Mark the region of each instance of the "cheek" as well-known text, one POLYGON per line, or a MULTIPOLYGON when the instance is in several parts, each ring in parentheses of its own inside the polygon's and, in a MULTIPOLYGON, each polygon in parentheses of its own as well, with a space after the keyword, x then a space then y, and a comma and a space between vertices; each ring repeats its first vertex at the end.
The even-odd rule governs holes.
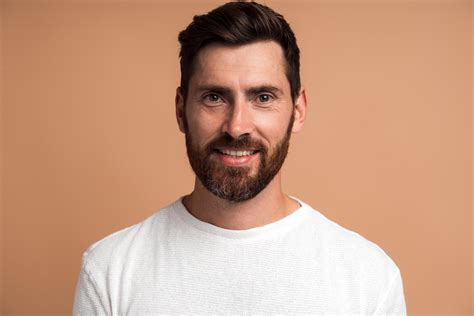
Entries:
POLYGON ((218 120, 214 117, 201 112, 202 113, 197 113, 190 111, 186 112, 188 131, 194 142, 200 146, 206 144, 217 136, 219 135, 221 128, 218 120))
POLYGON ((269 115, 258 117, 255 121, 256 126, 258 126, 259 133, 265 138, 273 145, 277 143, 283 139, 286 135, 291 116, 289 112, 284 115, 280 113, 275 113, 276 115, 269 115))

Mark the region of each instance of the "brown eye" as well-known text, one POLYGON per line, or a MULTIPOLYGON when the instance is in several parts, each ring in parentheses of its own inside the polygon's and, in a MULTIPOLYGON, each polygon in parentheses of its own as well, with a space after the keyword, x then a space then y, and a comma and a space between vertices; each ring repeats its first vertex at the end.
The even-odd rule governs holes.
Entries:
POLYGON ((218 94, 216 93, 209 93, 205 95, 204 95, 202 101, 205 105, 210 107, 219 106, 225 103, 224 99, 218 94))
POLYGON ((216 94, 209 94, 206 96, 206 100, 210 102, 214 102, 212 103, 218 102, 220 101, 220 97, 216 94))
POLYGON ((267 103, 271 101, 272 100, 272 96, 268 94, 262 94, 258 96, 258 101, 261 103, 267 103))

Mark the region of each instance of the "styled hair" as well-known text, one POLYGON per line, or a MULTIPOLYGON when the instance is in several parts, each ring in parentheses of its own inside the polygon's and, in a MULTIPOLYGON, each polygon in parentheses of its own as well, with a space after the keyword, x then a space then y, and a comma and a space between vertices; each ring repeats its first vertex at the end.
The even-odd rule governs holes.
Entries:
POLYGON ((188 84, 193 72, 194 60, 200 50, 211 43, 219 43, 237 46, 260 41, 276 41, 282 48, 285 60, 286 75, 289 82, 293 101, 298 97, 301 84, 299 70, 299 50, 294 33, 282 15, 278 14, 269 7, 253 2, 230 2, 218 7, 206 14, 194 16, 193 20, 186 29, 180 32, 178 39, 181 45, 180 54, 181 82, 181 92, 186 99, 188 91, 188 84))

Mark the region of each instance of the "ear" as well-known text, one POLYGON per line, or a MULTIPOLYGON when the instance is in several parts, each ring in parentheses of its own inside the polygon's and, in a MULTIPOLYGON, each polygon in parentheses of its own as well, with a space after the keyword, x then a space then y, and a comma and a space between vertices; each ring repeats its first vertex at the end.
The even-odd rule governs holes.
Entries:
POLYGON ((294 117, 294 121, 292 131, 293 132, 295 133, 301 131, 303 126, 306 115, 307 103, 306 95, 304 87, 301 87, 298 98, 296 100, 295 104, 294 117))
POLYGON ((185 125, 185 117, 184 98, 181 90, 181 86, 176 89, 175 103, 175 107, 176 117, 179 128, 182 133, 185 133, 186 130, 185 125))

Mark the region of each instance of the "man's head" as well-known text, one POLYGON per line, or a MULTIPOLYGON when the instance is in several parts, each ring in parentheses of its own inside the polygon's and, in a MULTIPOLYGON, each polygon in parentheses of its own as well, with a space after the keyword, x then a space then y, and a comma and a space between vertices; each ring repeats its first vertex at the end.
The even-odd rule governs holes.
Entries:
POLYGON ((195 15, 193 21, 185 30, 180 33, 178 38, 181 45, 180 55, 181 79, 181 92, 186 99, 189 80, 193 74, 195 58, 201 49, 212 43, 219 43, 231 46, 237 46, 260 41, 273 41, 279 44, 283 50, 285 61, 285 67, 286 75, 290 84, 292 98, 294 102, 301 87, 299 70, 300 64, 299 55, 300 55, 295 36, 289 25, 283 17, 268 7, 254 2, 230 2, 215 9, 204 15, 195 15))
POLYGON ((298 131, 303 123, 306 103, 304 91, 300 86, 299 75, 299 53, 293 33, 282 17, 270 9, 255 3, 239 3, 227 4, 212 11, 207 15, 195 17, 193 23, 180 34, 182 80, 176 96, 176 113, 180 128, 185 134, 189 161, 199 180, 208 191, 221 198, 234 202, 240 202, 253 198, 267 186, 279 172, 287 154, 291 132, 298 131))

